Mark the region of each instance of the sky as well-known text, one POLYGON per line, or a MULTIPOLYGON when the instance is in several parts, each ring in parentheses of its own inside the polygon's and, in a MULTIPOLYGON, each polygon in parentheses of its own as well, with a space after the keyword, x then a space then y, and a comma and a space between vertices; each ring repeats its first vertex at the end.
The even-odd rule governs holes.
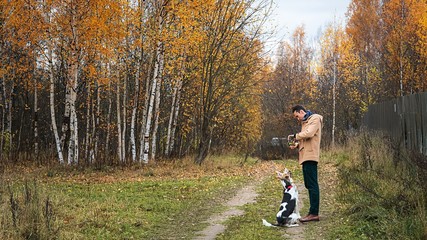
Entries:
POLYGON ((298 26, 304 24, 307 35, 307 41, 313 41, 320 35, 319 32, 329 23, 333 22, 335 17, 337 22, 345 23, 345 14, 349 5, 352 0, 274 0, 274 6, 271 14, 269 18, 269 28, 275 29, 275 33, 271 41, 273 45, 277 46, 277 44, 273 44, 283 40, 288 40, 291 35, 298 26))

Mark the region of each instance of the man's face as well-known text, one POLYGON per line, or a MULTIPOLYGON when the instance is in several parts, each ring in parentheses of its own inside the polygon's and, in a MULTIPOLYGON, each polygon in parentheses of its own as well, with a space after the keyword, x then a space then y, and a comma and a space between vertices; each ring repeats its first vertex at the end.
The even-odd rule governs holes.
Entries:
POLYGON ((301 122, 303 119, 305 115, 305 112, 302 110, 298 111, 294 111, 293 113, 294 117, 295 118, 299 121, 301 122))

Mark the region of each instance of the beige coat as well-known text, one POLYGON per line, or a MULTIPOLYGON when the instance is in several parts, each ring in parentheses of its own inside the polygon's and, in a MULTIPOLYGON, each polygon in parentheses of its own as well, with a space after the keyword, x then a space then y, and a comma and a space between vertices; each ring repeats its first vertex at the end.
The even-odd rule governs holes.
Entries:
POLYGON ((296 138, 299 142, 299 165, 306 161, 310 160, 318 162, 319 160, 320 150, 321 132, 323 124, 323 117, 318 114, 312 114, 307 120, 302 122, 302 127, 301 132, 296 134, 296 138))

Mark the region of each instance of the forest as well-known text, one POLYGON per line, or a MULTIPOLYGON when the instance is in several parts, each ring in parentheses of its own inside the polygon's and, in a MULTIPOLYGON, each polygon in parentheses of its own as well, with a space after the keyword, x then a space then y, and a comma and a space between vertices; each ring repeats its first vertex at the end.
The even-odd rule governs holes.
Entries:
POLYGON ((274 3, 268 0, 15 0, 0 0, 0 149, 0 164, 29 161, 44 165, 51 162, 67 165, 92 166, 155 162, 160 159, 175 159, 190 155, 199 166, 209 155, 230 152, 269 158, 268 147, 272 137, 285 136, 296 131, 297 125, 291 114, 291 105, 300 104, 323 115, 325 120, 323 146, 328 147, 345 142, 349 134, 361 127, 360 122, 369 105, 405 95, 427 91, 427 2, 423 0, 354 0, 349 4, 345 22, 332 22, 326 26, 318 40, 318 48, 313 47, 308 40, 303 26, 297 28, 277 49, 277 60, 273 62, 264 45, 272 33, 264 26, 274 3))

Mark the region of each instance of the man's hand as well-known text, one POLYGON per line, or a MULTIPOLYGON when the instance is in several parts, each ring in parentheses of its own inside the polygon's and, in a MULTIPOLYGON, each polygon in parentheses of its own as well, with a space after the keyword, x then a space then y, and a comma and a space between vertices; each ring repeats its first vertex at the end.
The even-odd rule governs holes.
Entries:
POLYGON ((297 148, 299 146, 296 144, 294 145, 290 145, 289 148, 292 149, 292 150, 297 148))
POLYGON ((288 144, 290 149, 296 149, 298 146, 298 140, 297 142, 295 138, 296 134, 291 134, 293 135, 288 135, 288 144))

